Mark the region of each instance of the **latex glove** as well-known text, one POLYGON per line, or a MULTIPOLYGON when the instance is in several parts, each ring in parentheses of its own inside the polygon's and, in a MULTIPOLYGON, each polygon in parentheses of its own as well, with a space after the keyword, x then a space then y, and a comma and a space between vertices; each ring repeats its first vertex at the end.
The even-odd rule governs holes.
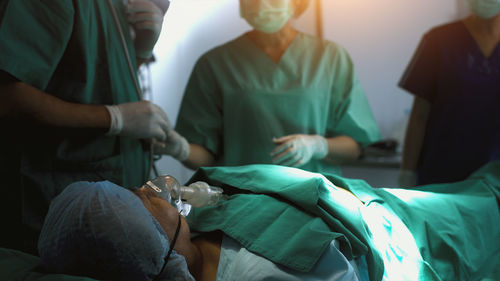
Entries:
POLYGON ((159 37, 162 28, 164 12, 154 3, 150 0, 130 0, 126 6, 126 13, 128 14, 127 21, 133 26, 135 33, 134 45, 136 52, 136 56, 141 59, 149 59, 152 55, 153 48, 159 37))
POLYGON ((293 135, 285 136, 277 139, 273 139, 273 141, 277 146, 271 153, 271 155, 275 164, 297 167, 301 166, 307 163, 312 159, 323 159, 328 153, 328 146, 327 141, 324 137, 317 135, 310 135, 297 134, 293 135))
POLYGON ((107 135, 117 135, 130 137, 138 139, 156 139, 163 142, 167 137, 170 125, 166 114, 160 107, 148 101, 138 101, 116 105, 106 106, 107 109, 111 117, 111 124, 107 135))
POLYGON ((167 136, 166 141, 162 142, 155 142, 153 145, 153 151, 155 154, 166 155, 170 155, 180 161, 185 161, 189 156, 190 152, 190 148, 189 144, 186 139, 179 134, 174 130, 169 130, 167 136))
POLYGON ((415 171, 407 170, 401 170, 398 179, 399 187, 404 188, 412 187, 416 186, 417 180, 416 172, 415 171))

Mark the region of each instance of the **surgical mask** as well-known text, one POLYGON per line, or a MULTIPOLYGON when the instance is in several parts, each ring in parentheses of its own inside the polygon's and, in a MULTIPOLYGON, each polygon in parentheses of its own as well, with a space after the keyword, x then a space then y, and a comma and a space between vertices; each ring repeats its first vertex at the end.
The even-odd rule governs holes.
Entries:
POLYGON ((240 0, 240 14, 254 29, 266 33, 274 33, 280 30, 288 22, 292 15, 292 9, 290 0, 240 0))
POLYGON ((220 187, 211 186, 204 182, 199 181, 191 184, 188 186, 181 186, 174 177, 167 175, 158 177, 145 183, 144 187, 153 189, 159 196, 168 202, 178 210, 182 215, 187 216, 191 210, 191 207, 196 207, 215 206, 223 197, 223 191, 220 187))
POLYGON ((488 19, 493 17, 499 13, 500 13, 500 0, 468 0, 469 7, 471 11, 471 12, 484 19, 488 19))

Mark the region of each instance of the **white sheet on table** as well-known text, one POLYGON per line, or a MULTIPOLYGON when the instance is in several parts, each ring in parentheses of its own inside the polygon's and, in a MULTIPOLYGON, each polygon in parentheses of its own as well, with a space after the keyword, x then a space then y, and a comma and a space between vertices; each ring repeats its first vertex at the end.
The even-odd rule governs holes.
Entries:
POLYGON ((356 271, 353 266, 354 262, 350 263, 336 246, 337 242, 333 240, 328 248, 310 272, 306 273, 301 272, 279 265, 249 251, 236 241, 228 236, 224 236, 222 243, 221 252, 218 268, 217 277, 216 281, 228 281, 232 280, 245 281, 267 280, 280 281, 310 280, 327 281, 359 281, 356 271))

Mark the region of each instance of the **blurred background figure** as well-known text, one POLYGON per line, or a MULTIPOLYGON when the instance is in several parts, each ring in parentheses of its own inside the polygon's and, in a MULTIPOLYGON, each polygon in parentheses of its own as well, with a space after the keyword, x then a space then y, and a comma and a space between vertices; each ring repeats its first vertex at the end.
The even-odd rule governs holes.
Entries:
POLYGON ((363 147, 380 139, 378 128, 355 71, 350 56, 343 48, 334 43, 299 32, 291 26, 290 20, 301 15, 310 2, 302 0, 255 1, 240 0, 240 13, 253 29, 235 39, 204 54, 197 62, 187 85, 177 121, 176 132, 172 131, 161 152, 170 154, 192 169, 203 166, 220 165, 238 165, 258 163, 271 163, 302 168, 310 171, 340 173, 337 164, 344 160, 353 160, 358 158, 363 147))
POLYGON ((434 28, 425 35, 400 82, 400 86, 415 96, 406 135, 400 179, 401 185, 408 186, 463 180, 474 171, 491 161, 500 159, 500 13, 500 0, 467 0, 470 10, 472 14, 464 19, 434 28))

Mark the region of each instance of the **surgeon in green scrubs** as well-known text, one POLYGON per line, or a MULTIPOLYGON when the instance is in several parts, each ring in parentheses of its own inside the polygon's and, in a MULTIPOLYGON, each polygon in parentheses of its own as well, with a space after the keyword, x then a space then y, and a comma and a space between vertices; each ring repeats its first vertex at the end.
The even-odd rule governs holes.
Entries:
POLYGON ((151 57, 153 48, 159 36, 165 11, 149 0, 136 0, 125 3, 121 0, 103 0, 95 1, 81 0, 69 1, 51 0, 45 1, 14 0, 0 2, 0 124, 3 133, 0 141, 1 207, 7 207, 8 212, 2 211, 2 246, 36 253, 38 235, 51 200, 72 182, 83 180, 91 181, 108 180, 129 188, 141 186, 149 177, 149 147, 143 139, 165 140, 169 124, 163 109, 147 101, 140 101, 134 83, 137 67, 151 57), (121 28, 126 47, 122 48, 122 41, 118 27, 121 28), (127 50, 131 67, 129 68, 125 50, 127 50))
POLYGON ((346 50, 332 42, 298 32, 290 25, 290 19, 301 15, 309 4, 309 0, 240 0, 241 15, 254 29, 237 38, 204 54, 198 61, 189 80, 181 106, 176 128, 164 146, 163 152, 171 154, 190 168, 215 165, 274 164, 298 167, 311 171, 339 174, 338 163, 358 158, 363 147, 379 140, 379 131, 371 110, 354 69, 354 65, 346 50))

